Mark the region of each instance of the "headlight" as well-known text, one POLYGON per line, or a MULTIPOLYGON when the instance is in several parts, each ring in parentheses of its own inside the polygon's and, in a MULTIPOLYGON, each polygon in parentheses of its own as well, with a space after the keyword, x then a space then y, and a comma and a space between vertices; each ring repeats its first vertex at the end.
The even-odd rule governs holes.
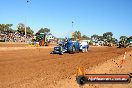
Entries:
POLYGON ((58 47, 53 48, 56 50, 57 50, 60 48, 58 47))

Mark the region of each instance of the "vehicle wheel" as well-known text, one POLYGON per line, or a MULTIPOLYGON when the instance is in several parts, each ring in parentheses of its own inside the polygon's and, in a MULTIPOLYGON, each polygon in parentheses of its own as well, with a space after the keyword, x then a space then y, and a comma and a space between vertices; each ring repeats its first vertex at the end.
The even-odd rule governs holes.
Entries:
POLYGON ((69 52, 70 54, 74 54, 76 50, 75 47, 76 46, 71 46, 69 52))
POLYGON ((48 46, 48 44, 49 43, 45 42, 45 46, 48 46))
POLYGON ((76 52, 79 53, 79 49, 77 49, 76 52))
POLYGON ((42 46, 42 40, 40 40, 39 43, 40 46, 42 46))
POLYGON ((88 52, 88 49, 86 47, 85 51, 88 52))
POLYGON ((85 48, 83 48, 82 50, 83 54, 85 52, 85 48))
POLYGON ((83 76, 78 76, 76 79, 77 83, 80 85, 84 85, 86 82, 86 78, 83 76))
POLYGON ((63 55, 65 53, 61 52, 60 55, 63 55))
POLYGON ((53 52, 49 53, 52 54, 53 54, 53 52))

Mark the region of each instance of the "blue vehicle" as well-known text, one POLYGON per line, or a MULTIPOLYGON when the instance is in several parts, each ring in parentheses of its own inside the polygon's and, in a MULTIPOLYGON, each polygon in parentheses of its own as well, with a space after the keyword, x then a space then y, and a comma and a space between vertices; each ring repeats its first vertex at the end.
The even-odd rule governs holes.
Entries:
POLYGON ((60 42, 58 46, 54 47, 54 51, 51 52, 51 54, 58 54, 63 55, 64 53, 68 53, 73 54, 78 52, 78 54, 80 50, 80 46, 79 42, 70 40, 65 41, 67 42, 60 42))

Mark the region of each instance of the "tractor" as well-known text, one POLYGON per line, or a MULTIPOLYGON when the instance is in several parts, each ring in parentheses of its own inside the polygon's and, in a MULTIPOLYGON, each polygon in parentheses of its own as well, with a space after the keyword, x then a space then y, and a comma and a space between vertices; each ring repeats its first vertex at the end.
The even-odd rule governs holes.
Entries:
POLYGON ((37 42, 40 46, 48 46, 48 42, 49 44, 47 37, 47 35, 43 33, 36 33, 36 34, 33 39, 32 41, 34 46, 35 45, 36 45, 37 42))
POLYGON ((51 54, 58 54, 63 55, 64 53, 68 53, 73 54, 79 52, 80 48, 80 46, 79 42, 70 40, 69 38, 68 40, 64 42, 65 41, 61 41, 58 45, 59 46, 54 47, 54 51, 51 52, 51 54))
POLYGON ((68 40, 64 42, 65 41, 61 41, 58 45, 59 46, 54 47, 54 51, 51 52, 51 54, 56 54, 63 55, 65 53, 74 54, 75 53, 79 53, 80 51, 85 52, 87 52, 88 48, 89 48, 88 43, 84 41, 80 43, 78 41, 74 41, 70 39, 68 39, 68 40))

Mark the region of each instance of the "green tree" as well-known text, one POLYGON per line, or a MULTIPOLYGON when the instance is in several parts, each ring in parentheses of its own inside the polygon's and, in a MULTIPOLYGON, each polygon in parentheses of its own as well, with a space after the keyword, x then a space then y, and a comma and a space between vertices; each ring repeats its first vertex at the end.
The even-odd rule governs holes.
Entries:
POLYGON ((17 31, 22 34, 24 35, 25 33, 25 25, 23 23, 19 23, 17 27, 17 31))
MULTIPOLYGON (((25 33, 25 25, 23 23, 19 23, 17 29, 18 32, 24 35, 25 33)), ((28 35, 33 35, 34 31, 28 26, 29 27, 26 27, 27 36, 28 35)))
POLYGON ((122 44, 126 47, 127 46, 126 42, 127 44, 127 37, 125 36, 120 36, 120 41, 118 42, 122 44))
POLYGON ((29 35, 33 35, 34 31, 29 27, 26 27, 27 33, 29 35))
POLYGON ((130 36, 129 39, 132 39, 132 36, 130 36))
POLYGON ((83 34, 82 39, 87 39, 85 40, 89 39, 88 40, 90 39, 88 36, 84 35, 83 34))
POLYGON ((103 36, 98 36, 98 40, 101 41, 105 40, 104 39, 103 36))
POLYGON ((81 37, 81 32, 79 31, 75 31, 73 37, 74 35, 74 39, 80 39, 81 37))
POLYGON ((107 40, 106 41, 110 43, 111 41, 112 43, 112 39, 113 33, 111 32, 107 32, 103 34, 103 38, 107 40))
POLYGON ((3 32, 9 32, 14 30, 10 27, 12 27, 14 25, 12 24, 0 24, 0 31, 3 32))
POLYGON ((0 24, 0 32, 4 32, 5 28, 5 24, 0 24))
POLYGON ((120 39, 122 41, 127 41, 127 37, 125 36, 121 36, 120 39))
POLYGON ((17 31, 15 30, 13 30, 12 28, 7 31, 8 32, 13 33, 17 31))
POLYGON ((112 43, 115 44, 119 41, 115 38, 112 38, 112 43))
POLYGON ((98 40, 98 36, 99 35, 95 34, 91 36, 91 38, 93 42, 97 42, 98 40))
POLYGON ((36 33, 42 33, 49 34, 50 33, 50 29, 48 28, 42 28, 36 33))

